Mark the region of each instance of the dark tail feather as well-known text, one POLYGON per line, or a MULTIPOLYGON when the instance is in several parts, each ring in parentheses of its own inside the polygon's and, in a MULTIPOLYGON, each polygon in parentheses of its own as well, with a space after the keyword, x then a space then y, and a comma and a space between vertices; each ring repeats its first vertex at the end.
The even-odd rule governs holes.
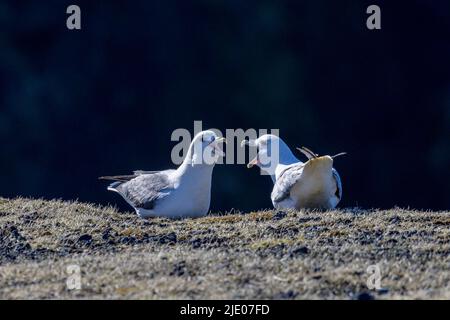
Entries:
POLYGON ((113 181, 126 182, 137 177, 139 175, 133 174, 135 175, 130 175, 112 176, 104 176, 97 178, 100 180, 106 180, 113 181))

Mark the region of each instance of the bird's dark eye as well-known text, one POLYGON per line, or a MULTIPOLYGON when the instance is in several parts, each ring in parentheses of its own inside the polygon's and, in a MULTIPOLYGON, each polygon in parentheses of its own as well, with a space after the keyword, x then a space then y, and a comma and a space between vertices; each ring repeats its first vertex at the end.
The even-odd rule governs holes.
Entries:
POLYGON ((214 141, 215 139, 215 138, 213 135, 211 138, 203 136, 202 137, 201 141, 204 142, 210 143, 214 141))

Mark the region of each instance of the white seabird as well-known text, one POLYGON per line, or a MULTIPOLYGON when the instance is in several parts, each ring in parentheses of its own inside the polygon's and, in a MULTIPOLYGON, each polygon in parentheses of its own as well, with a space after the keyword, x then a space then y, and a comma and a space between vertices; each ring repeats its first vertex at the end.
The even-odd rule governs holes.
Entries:
POLYGON ((308 160, 304 163, 297 159, 282 139, 274 135, 264 135, 255 140, 242 141, 241 146, 246 145, 258 147, 258 152, 256 157, 248 163, 247 167, 250 168, 256 165, 272 177, 274 184, 271 199, 274 207, 278 209, 296 209, 307 208, 330 209, 335 208, 342 198, 342 184, 338 173, 333 167, 333 159, 346 153, 341 153, 334 156, 319 156, 308 149, 303 147, 297 149, 307 156, 308 160))
POLYGON ((116 181, 109 186, 107 190, 119 193, 136 211, 141 218, 153 217, 165 217, 172 218, 205 216, 208 212, 210 205, 211 184, 213 168, 220 156, 224 156, 224 152, 217 146, 221 143, 227 141, 223 138, 218 137, 215 132, 209 130, 198 133, 190 144, 187 154, 181 165, 175 170, 153 171, 135 171, 133 175, 100 177, 99 179, 116 181))

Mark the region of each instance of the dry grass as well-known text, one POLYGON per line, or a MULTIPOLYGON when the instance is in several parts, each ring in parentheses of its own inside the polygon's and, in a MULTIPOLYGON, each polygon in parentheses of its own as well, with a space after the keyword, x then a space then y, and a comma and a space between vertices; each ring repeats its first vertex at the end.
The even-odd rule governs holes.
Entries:
POLYGON ((267 211, 218 216, 212 215, 198 219, 175 220, 159 219, 141 220, 132 213, 120 213, 115 209, 74 202, 21 199, 0 199, 0 299, 35 298, 52 299, 56 298, 71 299, 86 298, 151 299, 350 299, 363 296, 384 299, 396 298, 407 299, 450 299, 450 212, 424 212, 396 209, 386 211, 351 209, 324 212, 304 211, 275 212, 267 211), (67 265, 79 265, 81 269, 82 290, 67 290, 67 265), (367 289, 368 265, 380 265, 383 290, 371 291, 367 289))

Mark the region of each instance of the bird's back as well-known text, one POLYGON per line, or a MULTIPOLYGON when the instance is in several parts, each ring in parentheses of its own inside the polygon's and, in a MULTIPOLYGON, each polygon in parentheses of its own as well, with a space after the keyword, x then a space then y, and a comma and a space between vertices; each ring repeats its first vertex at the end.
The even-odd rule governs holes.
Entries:
POLYGON ((326 167, 313 165, 313 162, 308 162, 288 168, 276 181, 272 194, 272 201, 275 207, 290 208, 294 208, 298 210, 302 208, 311 208, 330 209, 335 207, 338 203, 342 193, 342 189, 337 171, 331 167, 326 167))
POLYGON ((138 209, 153 210, 158 202, 170 194, 173 189, 173 183, 170 178, 170 172, 164 171, 147 174, 141 174, 134 178, 126 182, 123 182, 117 185, 112 185, 107 189, 117 192, 129 202, 133 207, 138 209))

